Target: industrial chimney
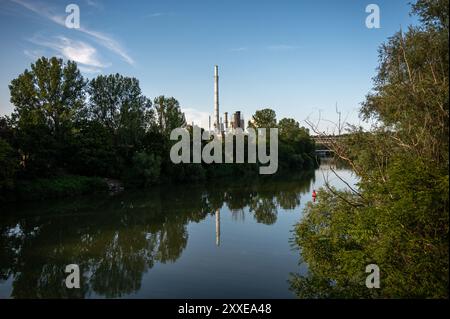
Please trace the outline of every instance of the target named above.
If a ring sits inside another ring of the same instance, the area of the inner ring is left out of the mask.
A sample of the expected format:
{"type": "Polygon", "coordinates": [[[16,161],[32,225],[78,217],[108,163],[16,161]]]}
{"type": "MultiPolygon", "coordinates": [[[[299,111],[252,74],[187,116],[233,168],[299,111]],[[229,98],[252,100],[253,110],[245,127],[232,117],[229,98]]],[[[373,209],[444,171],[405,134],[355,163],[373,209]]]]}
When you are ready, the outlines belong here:
{"type": "Polygon", "coordinates": [[[216,64],[214,72],[214,105],[215,119],[214,117],[215,122],[215,126],[216,132],[220,133],[220,128],[219,109],[219,80],[218,71],[218,67],[216,64]]]}
{"type": "Polygon", "coordinates": [[[224,113],[225,123],[225,130],[228,130],[228,112],[226,112],[224,113]]]}

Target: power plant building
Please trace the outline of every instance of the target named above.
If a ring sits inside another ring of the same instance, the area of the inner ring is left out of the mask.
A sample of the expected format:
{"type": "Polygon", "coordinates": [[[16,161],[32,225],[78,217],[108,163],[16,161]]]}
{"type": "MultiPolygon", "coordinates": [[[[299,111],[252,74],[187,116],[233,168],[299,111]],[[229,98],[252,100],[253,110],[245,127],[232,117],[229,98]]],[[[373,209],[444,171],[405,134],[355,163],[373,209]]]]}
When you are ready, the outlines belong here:
{"type": "MultiPolygon", "coordinates": [[[[220,117],[219,102],[219,74],[218,67],[217,64],[214,68],[214,119],[213,117],[214,125],[213,123],[215,133],[222,135],[226,133],[231,130],[234,130],[240,128],[245,131],[245,123],[244,118],[241,111],[237,111],[231,116],[230,120],[228,116],[228,112],[224,112],[224,122],[222,121],[222,117],[220,117]]],[[[209,119],[209,129],[211,132],[211,116],[209,119]]]]}

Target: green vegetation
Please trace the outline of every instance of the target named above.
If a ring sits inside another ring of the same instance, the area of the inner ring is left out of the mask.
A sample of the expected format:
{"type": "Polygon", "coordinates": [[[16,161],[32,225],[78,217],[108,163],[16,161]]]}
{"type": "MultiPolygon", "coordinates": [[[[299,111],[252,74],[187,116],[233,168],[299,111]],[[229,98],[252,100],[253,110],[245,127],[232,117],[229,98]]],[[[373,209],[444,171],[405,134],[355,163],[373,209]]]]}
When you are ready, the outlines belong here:
{"type": "MultiPolygon", "coordinates": [[[[225,165],[221,164],[173,164],[170,160],[170,150],[176,141],[170,141],[170,132],[177,127],[192,128],[187,125],[178,101],[172,97],[159,96],[152,100],[143,95],[137,79],[118,75],[101,75],[89,81],[83,77],[74,62],[64,62],[60,59],[42,57],[10,83],[11,101],[15,107],[13,114],[9,117],[0,118],[0,162],[2,169],[0,176],[0,200],[57,197],[83,193],[95,190],[85,177],[119,179],[128,187],[145,187],[164,182],[197,182],[216,177],[258,176],[258,164],[225,165]]],[[[292,119],[282,119],[279,124],[282,132],[279,171],[308,169],[315,166],[314,143],[309,136],[309,132],[292,119]]],[[[253,127],[277,127],[275,112],[269,108],[255,113],[253,127]],[[268,113],[271,121],[265,121],[268,113]]]]}
{"type": "Polygon", "coordinates": [[[407,32],[399,32],[389,39],[380,49],[380,64],[373,91],[362,105],[361,114],[363,118],[377,120],[377,127],[370,133],[355,128],[345,141],[337,144],[334,150],[339,157],[346,160],[360,177],[359,190],[341,191],[330,188],[321,190],[318,195],[318,203],[309,203],[305,210],[305,218],[296,226],[296,242],[301,248],[302,259],[309,265],[309,275],[292,277],[292,288],[299,297],[320,298],[326,297],[419,298],[448,298],[449,278],[449,193],[448,156],[449,84],[448,21],[449,3],[445,0],[420,0],[412,6],[413,10],[421,19],[421,25],[409,28],[407,32]],[[380,267],[381,289],[367,289],[365,285],[365,266],[373,263],[380,267]]]}
{"type": "Polygon", "coordinates": [[[68,175],[51,178],[40,178],[30,181],[21,181],[17,183],[15,195],[18,200],[40,200],[50,198],[57,198],[68,197],[85,194],[90,194],[94,192],[108,191],[108,186],[104,180],[100,178],[68,175]]]}
{"type": "Polygon", "coordinates": [[[18,166],[18,162],[14,155],[14,151],[12,147],[4,140],[0,138],[0,165],[1,169],[0,174],[0,200],[1,202],[4,193],[12,190],[14,186],[14,177],[16,170],[18,166]]]}

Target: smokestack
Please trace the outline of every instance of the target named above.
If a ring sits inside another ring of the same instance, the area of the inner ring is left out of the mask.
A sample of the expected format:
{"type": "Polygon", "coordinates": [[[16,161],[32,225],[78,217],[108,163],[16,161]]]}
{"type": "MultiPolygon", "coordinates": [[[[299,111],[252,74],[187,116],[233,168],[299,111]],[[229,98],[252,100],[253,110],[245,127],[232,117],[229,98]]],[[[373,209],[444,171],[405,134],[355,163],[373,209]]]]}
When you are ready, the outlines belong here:
{"type": "Polygon", "coordinates": [[[228,127],[228,112],[226,112],[224,113],[225,123],[225,128],[227,131],[228,127]]]}
{"type": "Polygon", "coordinates": [[[241,126],[241,113],[240,111],[236,111],[234,114],[234,129],[240,128],[241,126]]]}
{"type": "Polygon", "coordinates": [[[219,84],[218,67],[219,66],[215,65],[214,72],[214,99],[215,125],[216,131],[220,133],[220,129],[219,112],[219,84]]]}

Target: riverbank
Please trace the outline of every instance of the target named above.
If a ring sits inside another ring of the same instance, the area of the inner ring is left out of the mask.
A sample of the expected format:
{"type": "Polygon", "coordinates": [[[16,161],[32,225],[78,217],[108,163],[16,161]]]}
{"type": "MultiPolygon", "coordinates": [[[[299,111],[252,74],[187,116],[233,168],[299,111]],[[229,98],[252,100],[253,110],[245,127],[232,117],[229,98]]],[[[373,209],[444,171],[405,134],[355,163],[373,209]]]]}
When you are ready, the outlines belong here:
{"type": "Polygon", "coordinates": [[[72,175],[65,175],[51,178],[41,178],[29,181],[18,181],[13,189],[0,195],[0,202],[34,201],[78,196],[88,194],[106,192],[110,189],[108,183],[104,178],[72,175]]]}
{"type": "Polygon", "coordinates": [[[238,182],[241,184],[250,185],[258,181],[268,180],[277,181],[299,177],[311,177],[314,173],[314,169],[308,169],[288,172],[284,171],[271,175],[260,175],[250,170],[246,173],[236,174],[232,171],[225,174],[226,170],[217,170],[217,173],[209,176],[190,181],[165,179],[155,184],[143,186],[116,179],[97,177],[91,177],[75,175],[65,175],[47,178],[41,178],[33,180],[26,180],[18,181],[14,187],[0,195],[0,203],[11,203],[23,201],[28,202],[71,197],[100,194],[104,193],[115,194],[130,190],[150,189],[156,187],[167,185],[205,185],[212,180],[218,180],[223,184],[230,184],[238,182]]]}

